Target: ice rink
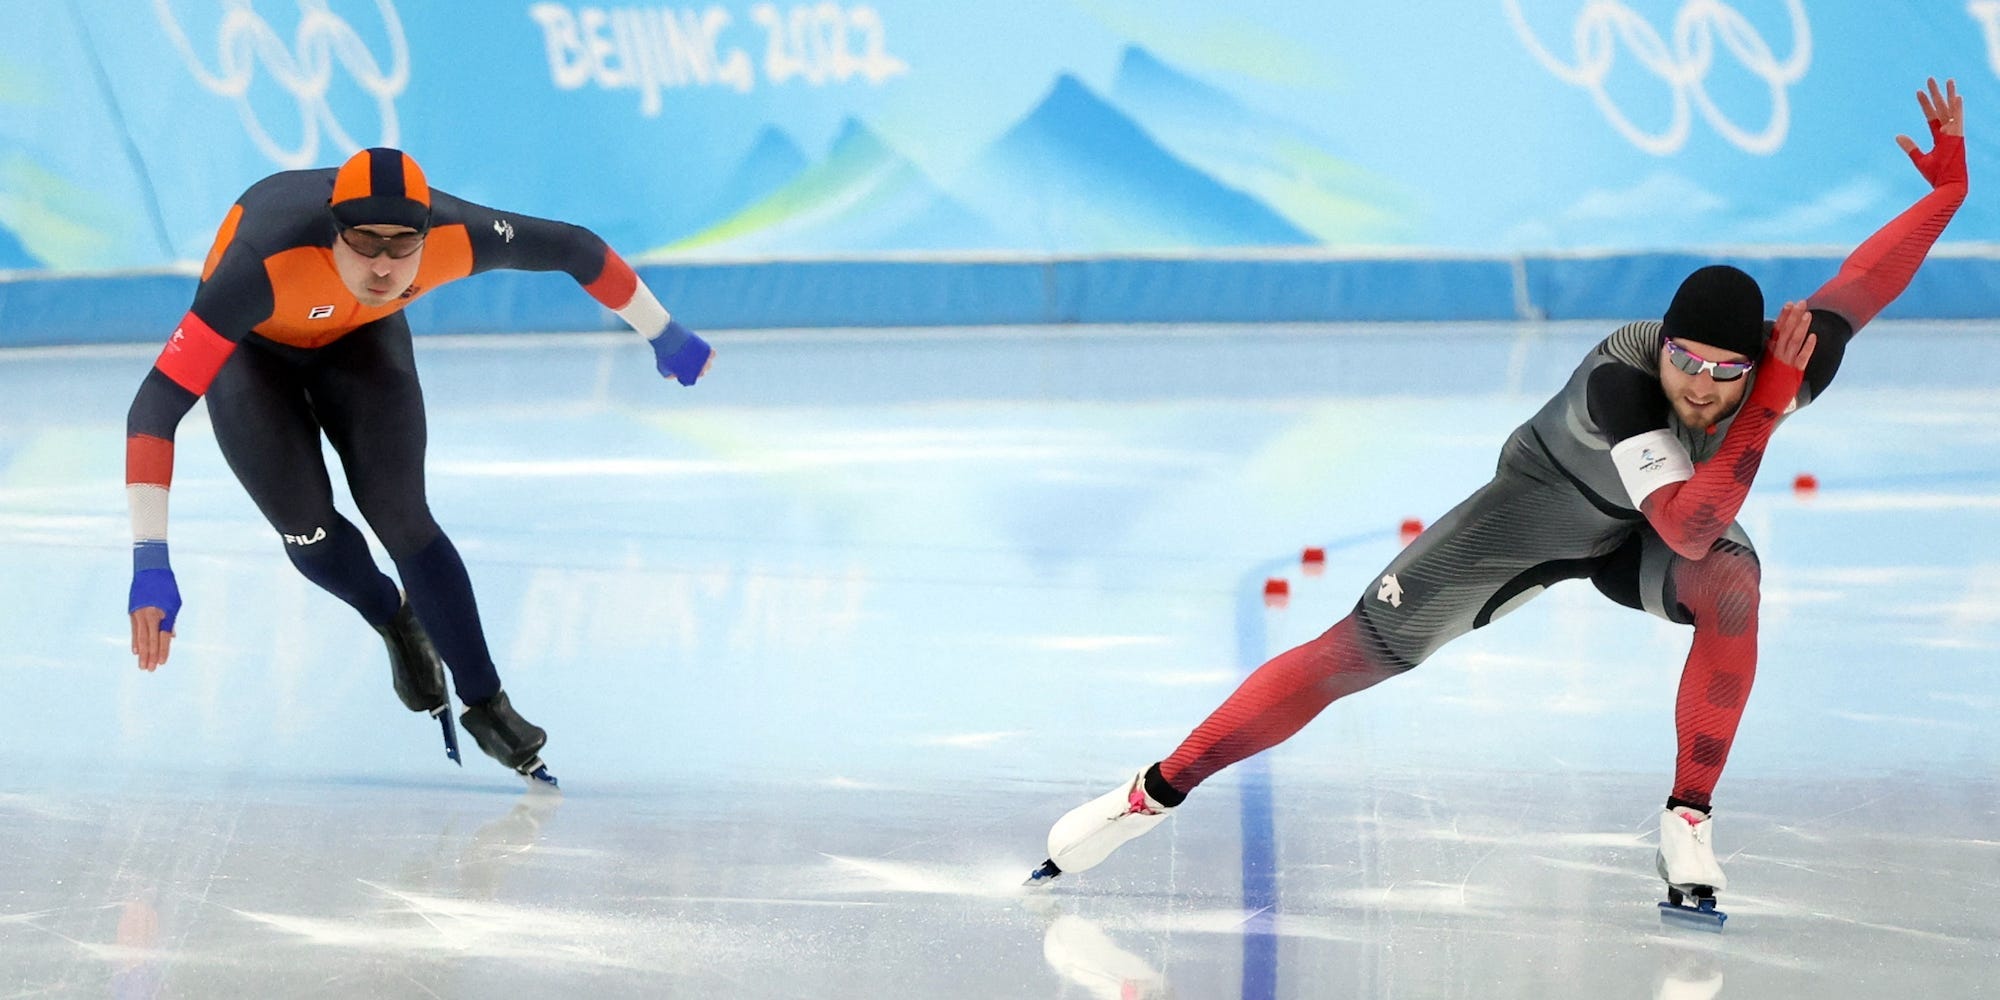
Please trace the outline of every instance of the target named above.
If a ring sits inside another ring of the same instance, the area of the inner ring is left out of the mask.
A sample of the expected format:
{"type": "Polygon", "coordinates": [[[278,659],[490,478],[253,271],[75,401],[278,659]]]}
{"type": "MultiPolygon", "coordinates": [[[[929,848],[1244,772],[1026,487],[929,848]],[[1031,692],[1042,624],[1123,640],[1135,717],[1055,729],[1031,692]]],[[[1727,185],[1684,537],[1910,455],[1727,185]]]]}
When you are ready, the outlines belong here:
{"type": "Polygon", "coordinates": [[[517,708],[552,734],[546,755],[566,794],[543,798],[470,747],[462,770],[391,693],[381,641],[351,611],[298,576],[217,453],[202,406],[180,428],[170,536],[185,605],[170,663],[144,675],[127,654],[123,414],[158,346],[0,352],[0,601],[13,628],[1,652],[0,997],[854,997],[1926,998],[1989,995],[2000,975],[2000,327],[1882,322],[1863,331],[1828,395],[1780,429],[1742,518],[1762,554],[1766,587],[1758,683],[1716,802],[1729,924],[1721,935],[1660,926],[1652,840],[1674,762],[1673,700],[1688,633],[1568,583],[1389,683],[1337,704],[1292,741],[1203,785],[1163,828],[1045,893],[1021,889],[1053,819],[1168,753],[1249,668],[1339,619],[1397,549],[1402,518],[1433,519],[1490,477],[1499,446],[1614,324],[1062,329],[718,334],[715,371],[693,390],[661,382],[630,335],[418,339],[430,414],[430,502],[468,562],[500,671],[517,708]],[[1306,576],[1296,557],[1309,544],[1328,548],[1324,575],[1306,576]],[[1289,605],[1264,606],[1265,577],[1289,579],[1289,605]],[[1817,495],[1794,495],[1797,472],[1818,476],[1817,495]]]}

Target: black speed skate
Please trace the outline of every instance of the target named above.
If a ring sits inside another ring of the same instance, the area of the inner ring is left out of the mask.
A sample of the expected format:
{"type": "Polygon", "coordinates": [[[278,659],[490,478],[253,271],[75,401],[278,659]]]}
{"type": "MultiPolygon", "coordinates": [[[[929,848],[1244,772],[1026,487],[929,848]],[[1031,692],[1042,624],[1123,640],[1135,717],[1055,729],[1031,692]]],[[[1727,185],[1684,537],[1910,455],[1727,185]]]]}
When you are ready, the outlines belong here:
{"type": "Polygon", "coordinates": [[[522,775],[531,788],[558,789],[558,783],[537,754],[547,741],[546,731],[528,722],[513,709],[505,691],[501,689],[485,702],[466,707],[459,720],[485,753],[522,775]]]}
{"type": "Polygon", "coordinates": [[[405,599],[389,625],[375,627],[388,648],[394,688],[399,698],[411,711],[429,714],[439,722],[448,757],[462,766],[456,730],[453,724],[446,684],[445,668],[430,639],[418,621],[409,603],[405,599]]]}

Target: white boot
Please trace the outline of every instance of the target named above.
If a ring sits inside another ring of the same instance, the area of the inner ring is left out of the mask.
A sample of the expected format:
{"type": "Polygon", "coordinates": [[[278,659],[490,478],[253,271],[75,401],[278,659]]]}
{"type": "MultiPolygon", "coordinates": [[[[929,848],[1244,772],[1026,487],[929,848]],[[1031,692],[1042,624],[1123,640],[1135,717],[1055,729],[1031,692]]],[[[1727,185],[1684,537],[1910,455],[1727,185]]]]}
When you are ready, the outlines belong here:
{"type": "Polygon", "coordinates": [[[1703,885],[1718,893],[1726,887],[1726,879],[1715,857],[1712,841],[1713,819],[1686,806],[1662,811],[1657,870],[1669,886],[1686,890],[1703,885]]]}
{"type": "Polygon", "coordinates": [[[1168,808],[1154,800],[1145,792],[1143,772],[1112,791],[1070,811],[1053,825],[1048,838],[1049,861],[1061,872],[1079,872],[1098,865],[1120,846],[1155,827],[1166,818],[1168,808]]]}

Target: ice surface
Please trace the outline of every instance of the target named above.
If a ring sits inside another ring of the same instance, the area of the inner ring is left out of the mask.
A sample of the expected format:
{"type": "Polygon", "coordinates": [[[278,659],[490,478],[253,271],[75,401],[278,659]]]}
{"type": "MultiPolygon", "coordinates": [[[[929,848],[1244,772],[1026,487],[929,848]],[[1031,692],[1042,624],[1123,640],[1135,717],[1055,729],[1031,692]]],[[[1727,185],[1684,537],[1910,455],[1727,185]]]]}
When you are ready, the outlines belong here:
{"type": "Polygon", "coordinates": [[[468,561],[506,686],[524,715],[546,727],[563,797],[523,796],[519,780],[471,750],[463,770],[444,761],[433,722],[398,706],[375,633],[295,573],[220,459],[199,406],[179,433],[171,538],[186,607],[170,663],[142,675],[125,652],[129,534],[121,491],[123,413],[156,347],[0,353],[0,603],[13,627],[1,655],[0,997],[1151,997],[1937,997],[1977,995],[2000,979],[2000,665],[2000,327],[1882,323],[1865,331],[1828,395],[1780,429],[1743,517],[1765,562],[1764,657],[1717,806],[1730,924],[1720,936],[1661,927],[1649,836],[1673,766],[1672,700],[1687,633],[1568,584],[1439,654],[1418,671],[1337,705],[1284,747],[1215,778],[1158,830],[1047,893],[1020,889],[1054,818],[1168,751],[1256,662],[1337,620],[1395,550],[1402,517],[1433,519],[1490,475],[1496,451],[1607,325],[724,333],[714,374],[694,390],[661,383],[637,340],[607,336],[418,340],[431,417],[430,502],[468,561]],[[1269,611],[1257,596],[1266,575],[1291,579],[1290,605],[1269,611]],[[1293,562],[1306,544],[1328,548],[1326,573],[1306,577],[1293,562]],[[1821,480],[1810,500],[1788,489],[1801,470],[1821,480]]]}

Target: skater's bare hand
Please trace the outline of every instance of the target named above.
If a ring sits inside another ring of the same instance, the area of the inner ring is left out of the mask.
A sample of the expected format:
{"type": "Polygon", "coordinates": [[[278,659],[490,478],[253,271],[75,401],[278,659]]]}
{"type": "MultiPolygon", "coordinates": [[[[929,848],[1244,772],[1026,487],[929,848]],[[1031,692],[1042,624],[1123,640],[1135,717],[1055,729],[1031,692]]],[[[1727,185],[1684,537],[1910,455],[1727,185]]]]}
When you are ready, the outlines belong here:
{"type": "MultiPolygon", "coordinates": [[[[1962,136],[1964,132],[1963,101],[1955,86],[1955,80],[1947,78],[1944,90],[1940,91],[1936,80],[1931,78],[1926,81],[1927,91],[1917,91],[1917,99],[1928,124],[1936,135],[1962,136]]],[[[1897,142],[1908,152],[1914,152],[1917,146],[1908,136],[1898,135],[1897,142]]]]}
{"type": "Polygon", "coordinates": [[[1796,370],[1804,370],[1816,346],[1816,336],[1810,329],[1812,314],[1804,301],[1789,301],[1784,303],[1774,324],[1766,352],[1766,358],[1796,370]]]}
{"type": "Polygon", "coordinates": [[[160,608],[146,607],[130,613],[131,623],[131,651],[138,659],[138,668],[151,672],[167,661],[174,632],[161,630],[161,625],[166,613],[160,608]]]}

